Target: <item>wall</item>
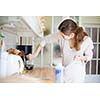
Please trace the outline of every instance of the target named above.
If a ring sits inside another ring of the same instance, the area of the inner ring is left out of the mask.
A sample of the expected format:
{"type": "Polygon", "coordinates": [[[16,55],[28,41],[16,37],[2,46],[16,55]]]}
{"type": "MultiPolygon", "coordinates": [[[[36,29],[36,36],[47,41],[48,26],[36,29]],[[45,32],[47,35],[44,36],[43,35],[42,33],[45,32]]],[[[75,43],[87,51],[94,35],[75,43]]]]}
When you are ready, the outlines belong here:
{"type": "Polygon", "coordinates": [[[5,50],[7,50],[9,48],[16,48],[16,45],[18,41],[18,36],[17,35],[6,32],[3,32],[3,33],[5,37],[4,39],[5,43],[5,50]]]}
{"type": "Polygon", "coordinates": [[[79,16],[81,17],[81,21],[82,25],[100,25],[100,16],[79,16]]]}

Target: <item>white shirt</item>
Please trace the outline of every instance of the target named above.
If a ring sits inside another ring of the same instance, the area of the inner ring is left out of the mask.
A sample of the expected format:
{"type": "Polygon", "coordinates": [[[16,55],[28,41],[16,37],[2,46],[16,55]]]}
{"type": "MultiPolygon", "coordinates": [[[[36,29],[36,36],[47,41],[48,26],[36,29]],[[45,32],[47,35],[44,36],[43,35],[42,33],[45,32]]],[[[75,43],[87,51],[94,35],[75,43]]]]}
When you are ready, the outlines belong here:
{"type": "Polygon", "coordinates": [[[69,40],[65,40],[61,35],[60,33],[55,33],[57,34],[52,34],[47,36],[43,38],[40,44],[41,46],[45,46],[48,43],[53,43],[55,42],[59,44],[61,48],[62,56],[62,64],[64,67],[63,78],[64,82],[69,83],[77,83],[77,82],[79,83],[84,82],[85,74],[86,74],[85,71],[85,63],[81,61],[75,61],[74,58],[77,54],[78,55],[83,56],[85,54],[86,57],[87,55],[87,61],[91,60],[93,55],[92,48],[93,50],[93,43],[90,37],[86,36],[84,37],[84,41],[82,42],[81,47],[79,51],[74,50],[76,49],[71,49],[69,44],[69,40]]]}

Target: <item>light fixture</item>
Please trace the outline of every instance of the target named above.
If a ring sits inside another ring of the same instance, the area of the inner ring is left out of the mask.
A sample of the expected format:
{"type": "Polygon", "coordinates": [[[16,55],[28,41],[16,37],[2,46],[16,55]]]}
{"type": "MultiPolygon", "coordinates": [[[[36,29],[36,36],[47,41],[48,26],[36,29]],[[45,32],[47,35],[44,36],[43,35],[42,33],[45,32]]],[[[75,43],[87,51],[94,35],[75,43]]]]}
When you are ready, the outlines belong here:
{"type": "Polygon", "coordinates": [[[45,22],[45,17],[43,16],[38,16],[40,17],[41,25],[42,28],[44,32],[46,31],[45,22]]]}

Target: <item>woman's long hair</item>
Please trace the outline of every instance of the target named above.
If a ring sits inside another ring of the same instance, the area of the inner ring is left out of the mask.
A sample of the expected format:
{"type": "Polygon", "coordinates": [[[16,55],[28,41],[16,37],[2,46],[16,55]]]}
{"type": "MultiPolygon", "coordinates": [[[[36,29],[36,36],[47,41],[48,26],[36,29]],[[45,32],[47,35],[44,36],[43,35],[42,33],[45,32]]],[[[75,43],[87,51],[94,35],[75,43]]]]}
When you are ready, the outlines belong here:
{"type": "Polygon", "coordinates": [[[84,31],[82,27],[78,27],[74,33],[75,33],[74,42],[74,47],[77,51],[80,50],[81,43],[83,42],[85,36],[87,36],[89,35],[85,32],[84,31]]]}

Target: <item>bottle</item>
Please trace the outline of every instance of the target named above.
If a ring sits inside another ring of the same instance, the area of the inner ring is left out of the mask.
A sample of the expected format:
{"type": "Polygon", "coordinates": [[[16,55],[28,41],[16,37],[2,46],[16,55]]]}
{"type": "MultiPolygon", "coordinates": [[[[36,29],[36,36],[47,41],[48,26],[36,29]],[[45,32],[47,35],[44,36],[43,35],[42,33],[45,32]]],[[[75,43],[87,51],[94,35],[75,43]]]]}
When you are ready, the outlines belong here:
{"type": "Polygon", "coordinates": [[[56,80],[55,78],[56,83],[63,83],[63,68],[62,64],[58,63],[60,64],[55,64],[56,66],[55,65],[56,72],[55,70],[56,80]]]}

